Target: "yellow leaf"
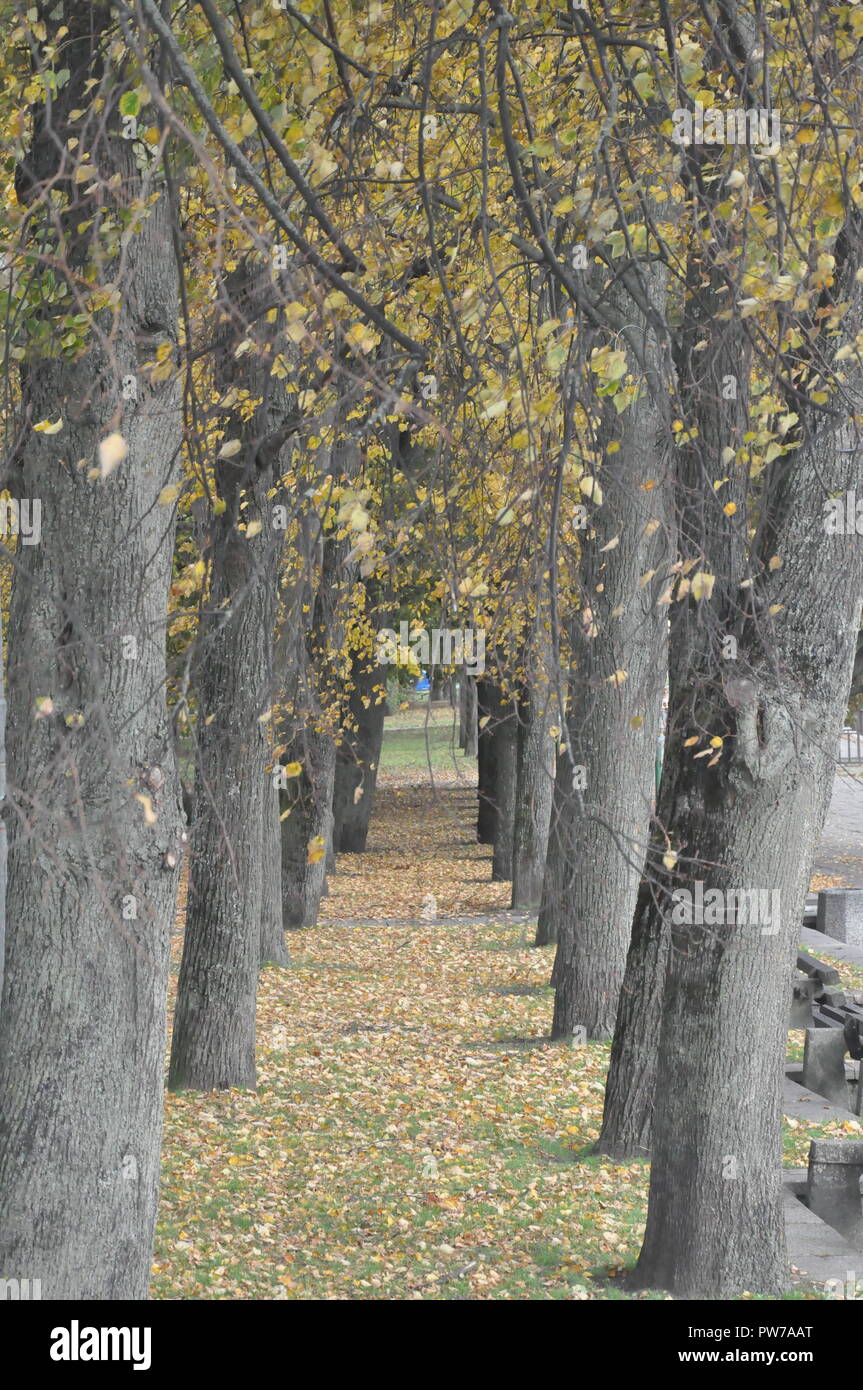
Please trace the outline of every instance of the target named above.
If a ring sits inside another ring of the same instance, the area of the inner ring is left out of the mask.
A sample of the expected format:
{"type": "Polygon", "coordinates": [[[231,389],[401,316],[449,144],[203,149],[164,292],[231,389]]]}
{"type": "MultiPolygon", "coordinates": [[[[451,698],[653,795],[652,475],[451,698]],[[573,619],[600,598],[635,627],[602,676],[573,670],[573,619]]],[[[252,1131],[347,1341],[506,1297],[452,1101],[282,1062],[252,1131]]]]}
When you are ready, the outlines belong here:
{"type": "Polygon", "coordinates": [[[578,485],[582,494],[588,497],[597,505],[601,505],[603,498],[601,487],[597,480],[587,474],[578,480],[578,485]]]}
{"type": "Polygon", "coordinates": [[[324,837],[318,836],[312,839],[309,844],[307,856],[307,863],[312,864],[319,862],[324,856],[326,847],[324,837]]]}
{"type": "Polygon", "coordinates": [[[53,435],[59,432],[63,426],[63,420],[61,416],[56,422],[52,423],[47,420],[40,421],[33,426],[34,431],[49,435],[53,435]]]}
{"type": "Polygon", "coordinates": [[[706,572],[699,571],[692,576],[691,585],[691,591],[694,598],[699,601],[703,599],[710,599],[712,594],[715,582],[715,576],[706,572]]]}
{"type": "Polygon", "coordinates": [[[283,769],[284,775],[288,778],[293,778],[300,775],[302,771],[302,763],[298,761],[294,761],[285,765],[283,769]]]}
{"type": "Polygon", "coordinates": [[[613,684],[618,688],[628,677],[628,672],[622,669],[618,669],[607,678],[608,682],[613,684]]]}
{"type": "Polygon", "coordinates": [[[165,486],[161,491],[158,498],[159,505],[166,506],[173,504],[176,500],[180,493],[181,489],[179,484],[165,486]]]}
{"type": "Polygon", "coordinates": [[[125,440],[121,434],[114,432],[101,441],[98,447],[99,470],[101,478],[105,479],[118,465],[127,456],[128,448],[125,440]]]}

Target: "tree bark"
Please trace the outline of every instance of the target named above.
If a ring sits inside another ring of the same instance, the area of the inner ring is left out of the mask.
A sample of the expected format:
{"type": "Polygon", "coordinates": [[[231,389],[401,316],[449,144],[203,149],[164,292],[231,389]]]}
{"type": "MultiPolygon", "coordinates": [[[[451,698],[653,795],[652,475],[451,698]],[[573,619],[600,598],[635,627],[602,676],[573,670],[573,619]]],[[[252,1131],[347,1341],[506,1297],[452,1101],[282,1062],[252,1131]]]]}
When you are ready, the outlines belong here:
{"type": "MultiPolygon", "coordinates": [[[[245,323],[237,330],[257,343],[239,362],[228,348],[216,360],[216,383],[223,390],[240,383],[259,404],[247,422],[237,413],[229,414],[225,439],[241,439],[242,451],[216,460],[215,483],[224,510],[213,517],[209,549],[209,597],[200,622],[194,671],[198,708],[196,755],[196,805],[191,836],[189,900],[175,1014],[169,1075],[169,1089],[254,1088],[257,978],[260,963],[267,749],[261,718],[272,701],[272,652],[279,549],[269,494],[273,491],[279,454],[270,442],[279,437],[288,413],[287,394],[269,370],[277,344],[275,325],[252,326],[245,323]]],[[[225,279],[227,303],[241,300],[249,272],[243,267],[225,279]]]]}
{"type": "Polygon", "coordinates": [[[290,957],[285,940],[282,911],[281,860],[281,833],[278,790],[271,776],[265,780],[263,798],[263,846],[260,945],[260,964],[290,965],[290,957]]]}
{"type": "Polygon", "coordinates": [[[352,660],[351,685],[342,740],[338,747],[333,802],[333,845],[337,853],[364,853],[374,802],[377,774],[383,737],[384,709],[381,686],[385,690],[386,667],[377,664],[373,656],[367,653],[355,653],[352,660]]]}
{"type": "Polygon", "coordinates": [[[563,803],[571,785],[572,773],[567,754],[560,750],[556,756],[555,779],[552,791],[552,803],[547,847],[536,936],[534,944],[539,947],[557,942],[557,929],[560,918],[560,902],[563,891],[563,848],[560,837],[563,803]]]}
{"type": "Polygon", "coordinates": [[[668,934],[661,909],[657,911],[651,882],[646,878],[640,885],[621,994],[606,1086],[602,1129],[594,1151],[620,1162],[648,1156],[650,1151],[658,1050],[655,1043],[661,1026],[668,950],[668,934]]]}
{"type": "Polygon", "coordinates": [[[504,698],[503,692],[499,690],[497,719],[492,736],[495,742],[495,779],[496,813],[492,868],[492,879],[498,881],[512,879],[516,796],[517,792],[518,716],[515,698],[504,698]]]}
{"type": "Polygon", "coordinates": [[[478,748],[477,681],[472,677],[464,676],[465,702],[466,706],[465,715],[465,735],[464,752],[466,757],[476,758],[478,754],[478,748]]]}
{"type": "Polygon", "coordinates": [[[468,698],[468,688],[469,678],[463,674],[459,686],[459,697],[458,701],[459,723],[458,746],[460,750],[464,750],[467,742],[468,698]]]}
{"type": "Polygon", "coordinates": [[[552,721],[551,691],[548,683],[536,679],[523,688],[519,711],[517,755],[517,786],[513,836],[512,907],[534,909],[540,906],[547,853],[555,776],[555,743],[549,732],[552,721]]]}
{"type": "MultiPolygon", "coordinates": [[[[315,926],[326,887],[327,852],[332,843],[334,822],[333,809],[337,755],[335,733],[339,717],[334,694],[339,685],[334,658],[345,642],[346,602],[357,576],[357,566],[350,554],[348,541],[333,534],[324,536],[320,517],[312,515],[305,518],[306,551],[286,626],[290,626],[289,641],[280,645],[289,653],[283,678],[287,711],[284,722],[286,752],[282,755],[282,764],[299,763],[302,771],[280,790],[282,838],[282,894],[284,927],[294,929],[315,926]]],[[[346,436],[335,445],[331,461],[333,475],[348,484],[356,476],[361,455],[355,440],[346,436]]],[[[347,391],[338,408],[343,421],[350,413],[352,400],[347,391]]]]}
{"type": "Polygon", "coordinates": [[[285,761],[300,761],[303,765],[302,773],[289,781],[287,788],[280,792],[282,823],[282,889],[283,921],[287,929],[307,928],[316,925],[326,881],[326,853],[333,826],[332,801],[335,781],[336,749],[334,735],[327,729],[308,727],[301,732],[290,745],[285,761]]]}
{"type": "MultiPolygon", "coordinates": [[[[547,911],[557,912],[553,1037],[566,1037],[582,1026],[589,1038],[608,1039],[613,1034],[639,880],[646,850],[654,791],[656,738],[667,663],[667,609],[656,604],[672,553],[669,549],[667,411],[659,383],[668,380],[668,348],[619,287],[608,292],[640,327],[642,392],[621,415],[607,398],[597,400],[599,419],[597,449],[604,455],[601,471],[604,499],[581,538],[579,577],[583,601],[574,630],[574,668],[570,675],[567,760],[572,783],[559,782],[555,854],[561,890],[548,900],[547,911]]],[[[652,300],[662,306],[666,273],[656,267],[644,276],[652,300]]]]}
{"type": "MultiPolygon", "coordinates": [[[[98,284],[121,286],[116,309],[99,311],[97,330],[80,356],[33,357],[22,370],[23,443],[7,481],[14,497],[41,500],[41,539],[17,548],[9,624],[8,938],[0,1026],[0,1263],[4,1276],[42,1280],[42,1297],[58,1300],[144,1299],[148,1287],[159,1179],[168,953],[180,859],[179,786],[166,707],[164,642],[174,529],[172,512],[157,503],[162,489],[178,482],[181,418],[177,382],[152,383],[143,368],[159,344],[177,342],[177,273],[171,249],[171,214],[162,187],[151,184],[124,249],[125,264],[103,263],[98,284]],[[77,461],[96,463],[99,442],[121,432],[129,452],[109,476],[94,479],[77,461]],[[63,431],[53,436],[34,431],[33,422],[63,417],[63,431]],[[123,397],[123,378],[136,382],[136,398],[123,397]]],[[[37,107],[31,149],[16,178],[20,201],[32,202],[50,182],[65,242],[57,245],[50,220],[42,222],[42,251],[75,294],[104,251],[98,230],[143,194],[130,143],[116,137],[116,97],[109,83],[100,119],[71,114],[88,106],[86,82],[101,79],[103,37],[113,25],[107,6],[66,2],[61,7],[70,80],[53,98],[50,118],[37,107]],[[98,174],[98,196],[72,183],[67,144],[74,137],[98,174]]],[[[41,17],[56,25],[56,6],[43,5],[41,17]]]]}
{"type": "Polygon", "coordinates": [[[497,747],[494,737],[494,723],[497,704],[497,694],[494,682],[489,678],[481,678],[476,682],[477,690],[478,734],[477,749],[478,773],[478,801],[477,838],[479,843],[493,845],[496,839],[498,814],[497,803],[497,747]]]}
{"type": "MultiPolygon", "coordinates": [[[[778,1295],[789,1283],[780,1187],[782,1076],[786,1033],[787,984],[814,853],[833,783],[836,738],[847,708],[863,585],[863,553],[856,536],[831,535],[824,524],[824,497],[847,492],[859,476],[857,429],[844,422],[863,411],[863,376],[857,364],[843,378],[833,415],[818,414],[802,394],[797,400],[788,441],[798,446],[750,481],[744,468],[731,469],[722,494],[736,505],[717,507],[709,479],[717,440],[738,448],[747,437],[751,338],[741,320],[722,321],[728,268],[739,248],[736,226],[711,217],[716,155],[709,149],[690,151],[684,175],[698,192],[696,226],[701,235],[690,257],[679,357],[683,413],[693,433],[678,453],[678,511],[682,553],[714,577],[709,603],[683,595],[674,607],[669,735],[660,801],[668,851],[657,883],[666,915],[671,892],[716,896],[722,915],[671,910],[672,933],[658,1061],[648,1221],[634,1283],[691,1298],[729,1298],[745,1290],[778,1295]],[[764,892],[770,908],[754,921],[726,907],[735,894],[764,892]],[[719,388],[728,381],[738,384],[736,397],[719,388]]],[[[802,315],[815,354],[826,357],[835,339],[825,336],[831,308],[851,342],[863,323],[863,291],[854,277],[863,260],[863,225],[850,205],[814,331],[807,313],[802,315]]],[[[753,54],[756,31],[733,22],[722,12],[727,37],[753,54]]],[[[795,359],[791,351],[770,369],[790,374],[795,359]]],[[[752,83],[762,80],[752,55],[752,83]]]]}

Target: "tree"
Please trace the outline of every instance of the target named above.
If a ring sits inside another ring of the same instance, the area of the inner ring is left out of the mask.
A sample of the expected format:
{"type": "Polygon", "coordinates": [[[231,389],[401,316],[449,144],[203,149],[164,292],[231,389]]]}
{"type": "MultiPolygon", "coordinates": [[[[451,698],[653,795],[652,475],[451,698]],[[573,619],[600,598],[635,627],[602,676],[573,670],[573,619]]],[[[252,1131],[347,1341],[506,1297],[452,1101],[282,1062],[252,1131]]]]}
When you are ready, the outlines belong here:
{"type": "MultiPolygon", "coordinates": [[[[666,577],[673,534],[667,507],[669,425],[663,390],[668,381],[667,340],[629,300],[628,315],[640,335],[642,384],[621,401],[598,376],[601,393],[597,400],[597,455],[601,457],[602,503],[581,534],[579,576],[581,601],[574,633],[565,769],[573,780],[560,799],[557,838],[560,884],[549,900],[558,919],[552,934],[558,943],[553,975],[556,992],[552,1036],[567,1036],[582,1026],[590,1038],[610,1038],[613,1034],[633,912],[646,846],[654,781],[654,756],[666,666],[666,616],[658,600],[666,577]]],[[[644,294],[660,322],[664,308],[665,273],[654,268],[641,275],[644,294]]],[[[608,357],[608,343],[594,348],[588,331],[584,351],[595,379],[608,357]]],[[[611,283],[597,290],[626,313],[627,293],[611,283]]],[[[590,401],[590,386],[580,392],[581,401],[590,401]]]]}
{"type": "Polygon", "coordinates": [[[179,790],[166,705],[165,631],[174,527],[173,508],[159,503],[179,478],[181,421],[178,386],[154,370],[177,346],[177,267],[161,155],[138,162],[131,142],[119,136],[123,79],[107,52],[111,31],[110,5],[51,0],[29,14],[35,87],[49,91],[40,46],[63,20],[66,80],[55,83],[49,103],[33,97],[31,144],[16,174],[18,230],[32,248],[29,282],[18,282],[22,305],[30,297],[20,342],[21,389],[16,448],[7,463],[6,481],[16,499],[40,499],[41,537],[17,550],[9,626],[9,862],[6,970],[0,1020],[0,1266],[42,1281],[44,1296],[56,1299],[140,1299],[147,1293],[158,1189],[168,956],[181,849],[179,790]],[[104,102],[98,114],[88,94],[94,86],[104,102]]]}
{"type": "Polygon", "coordinates": [[[353,651],[342,737],[338,745],[333,803],[333,843],[336,853],[362,853],[365,849],[374,802],[377,774],[383,736],[386,668],[377,662],[373,650],[353,651]]]}
{"type": "MultiPolygon", "coordinates": [[[[255,1086],[255,1011],[263,903],[264,817],[269,801],[265,780],[266,745],[262,720],[272,713],[272,648],[280,548],[269,495],[273,492],[284,444],[297,425],[280,382],[270,372],[279,344],[272,325],[254,328],[240,310],[238,331],[216,363],[216,381],[228,405],[244,391],[252,411],[245,417],[238,405],[230,409],[214,472],[217,496],[207,557],[210,573],[207,607],[200,622],[195,654],[195,683],[199,715],[196,737],[197,797],[191,839],[190,891],[173,1034],[169,1087],[205,1090],[255,1086]],[[236,349],[242,341],[251,347],[237,360],[236,349]]],[[[225,284],[225,298],[231,307],[249,281],[243,266],[225,284]]]]}
{"type": "Polygon", "coordinates": [[[555,742],[551,732],[555,710],[554,692],[550,676],[552,656],[547,613],[541,613],[526,645],[523,679],[519,688],[517,711],[517,780],[513,830],[512,907],[539,908],[547,853],[555,774],[555,742]]]}

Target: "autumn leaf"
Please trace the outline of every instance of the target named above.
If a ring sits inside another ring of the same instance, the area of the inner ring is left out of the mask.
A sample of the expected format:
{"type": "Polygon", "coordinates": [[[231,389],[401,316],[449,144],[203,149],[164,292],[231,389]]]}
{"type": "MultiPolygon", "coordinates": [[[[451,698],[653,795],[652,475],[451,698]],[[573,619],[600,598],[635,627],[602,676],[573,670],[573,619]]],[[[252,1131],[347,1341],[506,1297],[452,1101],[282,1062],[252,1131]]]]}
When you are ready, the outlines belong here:
{"type": "Polygon", "coordinates": [[[122,435],[116,432],[107,436],[99,443],[98,450],[99,472],[102,479],[107,478],[114,469],[127,457],[128,449],[126,442],[122,435]]]}

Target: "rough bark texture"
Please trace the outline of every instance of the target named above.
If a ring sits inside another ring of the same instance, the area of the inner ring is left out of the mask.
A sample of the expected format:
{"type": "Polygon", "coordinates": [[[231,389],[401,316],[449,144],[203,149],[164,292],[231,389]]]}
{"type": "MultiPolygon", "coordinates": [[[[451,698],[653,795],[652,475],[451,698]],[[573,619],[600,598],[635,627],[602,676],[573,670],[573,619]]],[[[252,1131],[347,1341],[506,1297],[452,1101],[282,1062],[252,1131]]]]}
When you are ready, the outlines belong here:
{"type": "Polygon", "coordinates": [[[458,746],[460,750],[465,750],[467,739],[468,705],[468,691],[469,677],[462,676],[459,686],[458,699],[459,723],[458,746]]]}
{"type": "Polygon", "coordinates": [[[494,723],[497,704],[497,691],[493,680],[484,677],[477,681],[478,738],[477,749],[478,773],[478,799],[477,838],[479,843],[493,845],[496,837],[497,817],[497,770],[496,763],[497,747],[494,737],[494,723]]]}
{"type": "Polygon", "coordinates": [[[379,665],[370,654],[356,654],[352,661],[351,685],[342,740],[337,751],[333,813],[334,821],[332,842],[336,853],[364,853],[372,813],[384,726],[384,707],[382,693],[385,689],[386,667],[379,665]]]}
{"type": "Polygon", "coordinates": [[[465,735],[464,750],[465,756],[474,758],[478,756],[477,682],[473,677],[464,676],[465,702],[465,735]]]}
{"type": "Polygon", "coordinates": [[[807,450],[800,450],[772,502],[775,531],[764,548],[785,558],[776,578],[762,583],[771,603],[784,604],[782,619],[772,624],[749,619],[742,631],[736,672],[706,683],[704,670],[690,669],[701,691],[709,690],[714,706],[698,711],[726,739],[725,768],[678,758],[669,823],[670,843],[684,846],[690,877],[720,890],[762,889],[777,893],[782,919],[777,932],[751,925],[680,926],[674,929],[659,1050],[649,1218],[637,1279],[691,1297],[731,1296],[744,1288],[771,1293],[787,1284],[779,1183],[781,1096],[786,1020],[786,981],[809,879],[811,857],[824,819],[832,785],[835,740],[846,709],[859,613],[862,562],[845,537],[826,537],[820,525],[823,491],[850,487],[856,465],[837,449],[836,431],[823,428],[807,450]]]}
{"type": "MultiPolygon", "coordinates": [[[[40,1279],[45,1299],[143,1299],[147,1292],[158,1189],[169,941],[177,884],[181,825],[179,789],[165,699],[165,628],[174,530],[171,512],[156,502],[162,488],[179,480],[180,393],[172,382],[151,385],[143,368],[159,342],[176,342],[177,281],[166,200],[159,196],[129,237],[118,312],[101,314],[100,334],[80,357],[31,361],[23,371],[22,398],[29,422],[63,417],[63,431],[50,437],[27,428],[8,483],[15,497],[41,499],[41,543],[18,548],[9,623],[9,857],[6,974],[0,1014],[0,1265],[4,1276],[40,1279]],[[98,442],[115,430],[124,434],[129,454],[108,478],[94,480],[77,461],[95,463],[98,442]],[[123,399],[121,382],[130,375],[137,380],[137,400],[123,399]]],[[[85,82],[99,73],[98,49],[110,16],[102,5],[41,5],[50,26],[68,25],[63,57],[73,75],[53,103],[53,133],[46,129],[44,111],[36,111],[34,143],[17,180],[20,198],[32,199],[42,182],[54,178],[67,139],[102,130],[103,121],[78,124],[69,111],[86,107],[85,82]]],[[[105,212],[127,205],[141,190],[130,144],[102,133],[88,151],[100,177],[105,212]]],[[[55,196],[67,194],[76,206],[64,219],[65,253],[73,278],[86,270],[92,226],[78,227],[98,211],[79,187],[56,177],[55,196]]],[[[103,284],[121,272],[106,264],[103,284]]],[[[105,117],[116,125],[110,97],[105,117]]]]}
{"type": "MultiPolygon", "coordinates": [[[[750,546],[745,526],[716,505],[703,479],[721,443],[739,447],[747,425],[748,363],[745,324],[722,321],[720,310],[735,230],[731,223],[718,239],[708,209],[703,213],[704,251],[691,257],[679,363],[684,410],[698,435],[680,450],[678,493],[681,549],[717,578],[707,613],[690,598],[674,605],[669,736],[659,807],[675,862],[657,881],[667,910],[671,890],[731,893],[759,890],[778,897],[780,919],[673,925],[658,1061],[648,1222],[635,1282],[695,1298],[731,1298],[744,1289],[776,1295],[788,1284],[780,1189],[781,1093],[787,1010],[787,985],[810,868],[832,787],[836,737],[847,705],[863,587],[863,553],[856,537],[828,535],[823,524],[825,495],[842,493],[859,478],[859,441],[840,419],[818,415],[800,398],[795,451],[768,466],[758,484],[758,526],[750,546]],[[704,740],[707,733],[724,741],[714,758],[697,759],[682,749],[686,733],[704,740]],[[737,401],[727,402],[717,386],[730,378],[740,382],[737,401]],[[732,635],[737,645],[730,655],[723,640],[732,635]]],[[[841,331],[851,340],[863,321],[863,298],[853,276],[861,262],[861,219],[852,211],[837,247],[835,282],[824,299],[849,305],[841,331]]],[[[863,381],[856,367],[845,380],[842,409],[858,416],[863,406],[863,381]]],[[[741,468],[726,485],[740,512],[747,507],[741,468]]],[[[747,45],[743,21],[732,30],[735,43],[747,45]]],[[[710,150],[689,155],[709,168],[710,150]]]]}
{"type": "MultiPolygon", "coordinates": [[[[219,357],[215,378],[222,389],[241,384],[259,404],[249,421],[230,415],[225,438],[241,438],[244,448],[230,458],[218,457],[214,479],[224,510],[214,517],[206,556],[210,566],[208,603],[200,623],[194,671],[198,708],[196,755],[196,808],[192,827],[189,900],[172,1040],[169,1088],[205,1090],[255,1086],[255,1017],[258,968],[260,963],[267,749],[261,717],[272,702],[272,649],[279,547],[268,494],[274,486],[278,449],[273,447],[287,416],[287,394],[269,372],[276,345],[272,324],[261,329],[245,325],[237,330],[255,340],[258,347],[238,361],[230,350],[219,357]],[[239,527],[261,524],[256,536],[239,527]]],[[[241,292],[248,273],[243,269],[226,278],[225,296],[229,304],[241,292]]]]}
{"type": "Polygon", "coordinates": [[[288,929],[310,927],[316,924],[326,879],[326,848],[333,829],[332,801],[335,781],[336,749],[334,736],[329,730],[310,728],[301,731],[292,742],[285,760],[303,762],[303,771],[280,792],[281,812],[290,812],[282,822],[282,901],[284,926],[288,929]]]}
{"type": "Polygon", "coordinates": [[[548,683],[537,680],[523,688],[518,710],[517,784],[513,839],[512,890],[511,907],[538,909],[542,895],[555,777],[555,743],[549,732],[553,714],[552,694],[548,683]]]}
{"type": "MultiPolygon", "coordinates": [[[[282,686],[287,710],[283,726],[285,748],[282,763],[299,762],[303,770],[280,791],[282,838],[282,894],[284,926],[290,929],[314,926],[326,887],[327,853],[333,837],[333,803],[337,755],[335,735],[339,714],[336,707],[339,687],[335,659],[345,640],[346,601],[358,571],[347,540],[332,534],[324,535],[318,517],[306,517],[304,571],[297,583],[287,623],[289,640],[283,644],[282,686]]],[[[356,441],[345,437],[334,449],[331,465],[335,476],[349,483],[358,470],[360,454],[356,441]]],[[[343,417],[350,415],[350,398],[347,393],[341,407],[343,417]]]]}
{"type": "MultiPolygon", "coordinates": [[[[574,668],[570,675],[571,702],[568,720],[570,786],[559,782],[559,821],[555,831],[561,891],[548,901],[548,910],[557,912],[553,1037],[567,1036],[582,1026],[590,1039],[612,1037],[623,978],[633,912],[646,848],[654,789],[656,739],[666,668],[667,610],[657,604],[669,558],[669,519],[666,508],[669,462],[663,427],[666,412],[659,385],[666,378],[666,349],[642,318],[639,327],[644,382],[641,395],[619,416],[609,400],[602,401],[597,443],[605,451],[612,439],[620,444],[616,452],[606,452],[602,467],[603,500],[582,539],[579,577],[584,598],[579,621],[574,627],[574,668]]],[[[662,303],[665,276],[656,269],[649,280],[652,298],[662,303]]],[[[626,296],[619,287],[610,294],[626,305],[626,296]]]]}
{"type": "Polygon", "coordinates": [[[260,938],[260,964],[290,965],[290,957],[285,940],[282,913],[281,870],[281,829],[279,819],[280,810],[278,790],[271,776],[265,780],[263,798],[263,845],[260,938]]]}
{"type": "Polygon", "coordinates": [[[557,928],[561,916],[560,907],[563,891],[563,848],[559,832],[563,819],[563,807],[566,796],[571,794],[572,770],[567,752],[557,752],[546,858],[544,869],[535,945],[540,946],[551,944],[557,941],[557,928]]]}
{"type": "Polygon", "coordinates": [[[517,793],[518,719],[515,698],[506,698],[498,691],[497,717],[492,733],[495,743],[495,783],[496,813],[492,868],[492,880],[509,880],[512,876],[516,797],[517,793]]]}
{"type": "Polygon", "coordinates": [[[595,1150],[620,1162],[648,1156],[650,1150],[658,1050],[655,1042],[661,1026],[668,947],[668,936],[662,910],[656,911],[652,884],[645,880],[640,886],[622,988],[606,1086],[602,1129],[595,1150]]]}

